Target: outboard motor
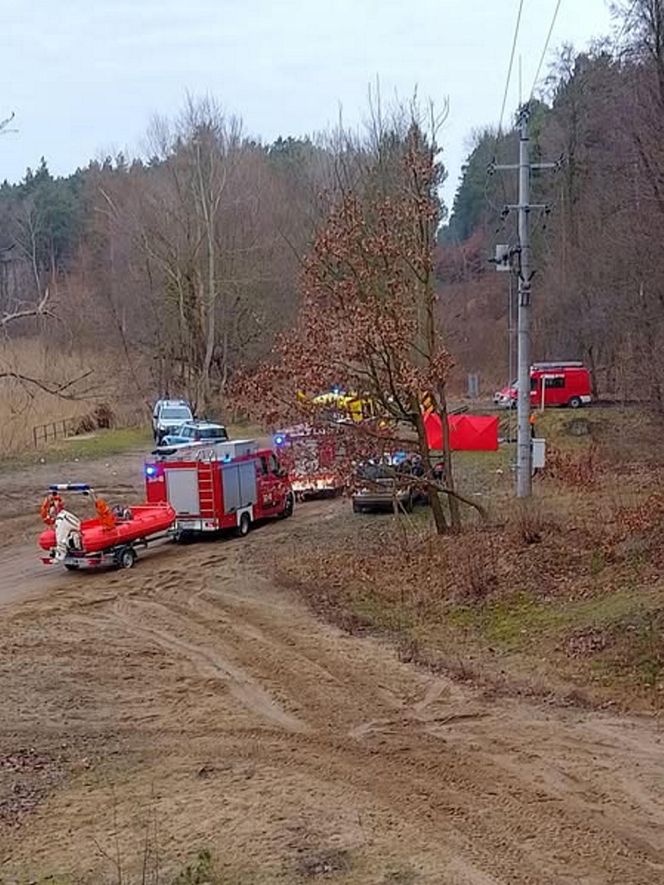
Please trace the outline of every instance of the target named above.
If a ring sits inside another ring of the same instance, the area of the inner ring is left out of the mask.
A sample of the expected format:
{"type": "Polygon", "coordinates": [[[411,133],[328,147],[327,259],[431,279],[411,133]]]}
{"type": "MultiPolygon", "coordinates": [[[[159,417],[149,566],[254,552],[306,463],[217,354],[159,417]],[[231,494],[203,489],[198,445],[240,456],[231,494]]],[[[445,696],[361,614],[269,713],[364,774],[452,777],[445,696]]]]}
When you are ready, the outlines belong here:
{"type": "Polygon", "coordinates": [[[64,560],[69,550],[81,548],[81,537],[80,533],[81,521],[72,513],[62,508],[55,518],[54,526],[56,543],[55,554],[55,559],[59,561],[64,560]]]}

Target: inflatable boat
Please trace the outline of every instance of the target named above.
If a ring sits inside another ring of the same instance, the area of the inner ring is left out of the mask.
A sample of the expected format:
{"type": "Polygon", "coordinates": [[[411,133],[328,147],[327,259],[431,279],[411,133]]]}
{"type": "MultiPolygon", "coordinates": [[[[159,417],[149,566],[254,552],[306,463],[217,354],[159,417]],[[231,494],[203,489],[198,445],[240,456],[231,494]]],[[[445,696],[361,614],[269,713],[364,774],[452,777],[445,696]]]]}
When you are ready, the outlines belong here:
{"type": "Polygon", "coordinates": [[[148,542],[163,538],[175,524],[176,512],[169,503],[159,503],[110,508],[102,499],[96,498],[92,489],[87,484],[62,484],[49,487],[49,494],[42,504],[41,514],[48,527],[39,535],[39,546],[50,554],[45,563],[63,563],[66,567],[75,568],[112,564],[127,568],[132,566],[136,558],[135,547],[147,546],[148,542]],[[62,491],[77,492],[92,498],[98,517],[85,520],[80,520],[64,507],[64,503],[60,495],[62,491]]]}

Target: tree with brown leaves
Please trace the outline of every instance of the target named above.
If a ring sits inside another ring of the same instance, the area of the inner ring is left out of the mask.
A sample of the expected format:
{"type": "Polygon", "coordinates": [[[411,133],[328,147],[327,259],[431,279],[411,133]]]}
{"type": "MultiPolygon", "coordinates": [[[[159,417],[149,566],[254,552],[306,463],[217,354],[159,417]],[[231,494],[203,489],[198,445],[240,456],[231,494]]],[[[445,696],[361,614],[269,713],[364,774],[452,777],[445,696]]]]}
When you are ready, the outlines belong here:
{"type": "Polygon", "coordinates": [[[348,468],[363,458],[380,458],[387,452],[404,447],[419,453],[425,469],[422,481],[428,491],[438,532],[460,529],[459,499],[454,485],[447,433],[442,483],[431,461],[421,404],[426,393],[447,430],[446,381],[452,363],[436,324],[433,253],[440,212],[438,189],[443,174],[434,137],[425,135],[417,117],[413,113],[405,128],[381,129],[379,151],[356,151],[351,161],[347,150],[340,160],[342,168],[331,194],[328,215],[303,263],[301,282],[302,304],[296,328],[279,339],[274,360],[239,378],[235,388],[236,396],[254,417],[273,427],[300,422],[331,431],[342,437],[348,468]],[[315,395],[337,386],[372,401],[384,420],[336,423],[327,409],[312,405],[315,395]],[[449,503],[448,519],[439,493],[446,495],[449,503]],[[389,154],[389,175],[385,174],[389,154]]]}

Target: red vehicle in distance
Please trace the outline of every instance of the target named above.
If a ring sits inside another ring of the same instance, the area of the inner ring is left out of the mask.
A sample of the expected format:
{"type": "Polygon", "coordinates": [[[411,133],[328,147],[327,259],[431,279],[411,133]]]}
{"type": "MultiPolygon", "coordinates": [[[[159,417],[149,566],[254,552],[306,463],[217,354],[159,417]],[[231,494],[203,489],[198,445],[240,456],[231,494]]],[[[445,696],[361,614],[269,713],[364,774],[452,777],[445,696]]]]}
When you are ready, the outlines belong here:
{"type": "MultiPolygon", "coordinates": [[[[530,395],[532,408],[541,408],[558,406],[562,407],[579,408],[590,403],[592,399],[591,373],[581,362],[573,361],[536,362],[531,366],[530,377],[531,388],[530,395]]],[[[509,385],[494,394],[494,404],[501,408],[516,408],[518,389],[516,380],[509,385]]]]}

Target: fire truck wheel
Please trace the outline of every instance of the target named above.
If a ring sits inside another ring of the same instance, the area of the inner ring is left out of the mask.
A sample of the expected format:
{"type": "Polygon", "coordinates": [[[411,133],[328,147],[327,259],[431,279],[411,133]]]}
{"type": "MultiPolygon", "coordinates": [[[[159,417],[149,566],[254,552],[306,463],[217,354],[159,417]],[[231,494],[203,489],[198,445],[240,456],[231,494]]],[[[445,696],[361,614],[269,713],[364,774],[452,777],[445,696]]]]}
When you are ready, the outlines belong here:
{"type": "Polygon", "coordinates": [[[246,512],[241,515],[240,520],[236,532],[239,537],[245,537],[249,533],[251,525],[250,515],[246,512]]]}
{"type": "Polygon", "coordinates": [[[137,556],[135,550],[131,547],[125,547],[117,554],[117,562],[120,568],[127,569],[132,568],[136,561],[137,556]]]}
{"type": "Polygon", "coordinates": [[[580,397],[575,396],[570,399],[568,404],[570,408],[577,409],[582,406],[582,401],[580,397]]]}
{"type": "Polygon", "coordinates": [[[71,571],[75,571],[79,570],[79,566],[76,564],[69,563],[65,563],[65,569],[71,571]]]}

